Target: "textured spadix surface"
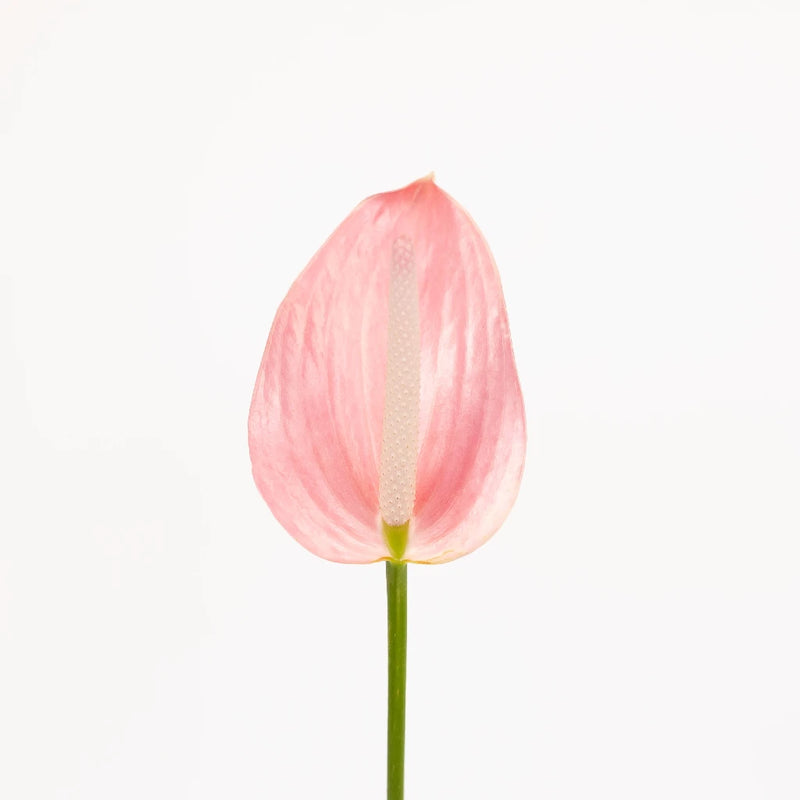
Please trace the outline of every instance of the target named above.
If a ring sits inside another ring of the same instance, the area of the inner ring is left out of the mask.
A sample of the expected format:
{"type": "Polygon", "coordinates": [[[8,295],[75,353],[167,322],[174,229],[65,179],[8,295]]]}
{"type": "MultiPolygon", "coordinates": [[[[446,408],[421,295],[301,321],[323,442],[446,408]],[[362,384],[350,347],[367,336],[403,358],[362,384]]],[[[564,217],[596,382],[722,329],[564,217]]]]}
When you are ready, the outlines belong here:
{"type": "Polygon", "coordinates": [[[318,555],[335,561],[361,563],[390,558],[381,523],[411,523],[403,561],[443,563],[470,552],[488,539],[503,522],[518,492],[525,452],[524,413],[499,276],[487,245],[471,218],[428,177],[397,191],[369,197],[335,230],[290,289],[274,320],[258,374],[249,416],[249,445],[256,485],[278,520],[300,543],[318,555]]]}

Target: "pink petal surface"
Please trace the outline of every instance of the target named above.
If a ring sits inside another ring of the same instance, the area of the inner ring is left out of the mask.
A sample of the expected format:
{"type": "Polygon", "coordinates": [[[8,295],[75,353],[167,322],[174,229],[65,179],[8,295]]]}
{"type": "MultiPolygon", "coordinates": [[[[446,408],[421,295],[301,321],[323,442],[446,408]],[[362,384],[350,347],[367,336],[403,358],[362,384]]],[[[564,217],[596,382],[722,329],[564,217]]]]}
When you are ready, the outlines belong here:
{"type": "Polygon", "coordinates": [[[524,414],[499,276],[487,246],[475,224],[456,202],[426,177],[401,190],[369,197],[337,228],[290,289],[274,320],[257,378],[249,417],[249,443],[254,477],[259,490],[281,524],[308,550],[334,561],[364,563],[391,557],[383,537],[378,500],[380,455],[386,378],[388,302],[392,246],[402,236],[414,243],[419,296],[420,356],[419,435],[415,503],[404,561],[445,562],[470,552],[489,538],[503,522],[518,492],[525,452],[524,414]]]}

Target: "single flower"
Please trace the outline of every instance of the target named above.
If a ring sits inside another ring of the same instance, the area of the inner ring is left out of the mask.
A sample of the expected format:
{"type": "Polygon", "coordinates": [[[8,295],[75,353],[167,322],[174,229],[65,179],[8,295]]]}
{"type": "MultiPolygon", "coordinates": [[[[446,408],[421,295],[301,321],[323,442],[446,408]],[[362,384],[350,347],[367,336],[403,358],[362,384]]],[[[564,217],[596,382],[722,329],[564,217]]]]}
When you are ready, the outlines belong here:
{"type": "Polygon", "coordinates": [[[362,202],[332,234],[293,285],[277,312],[260,366],[249,415],[249,445],[255,483],[279,522],[308,550],[330,560],[354,564],[381,561],[440,563],[468,554],[486,541],[502,524],[518,493],[525,453],[524,411],[499,275],[485,240],[468,214],[433,182],[432,175],[397,191],[375,195],[362,202]]]}

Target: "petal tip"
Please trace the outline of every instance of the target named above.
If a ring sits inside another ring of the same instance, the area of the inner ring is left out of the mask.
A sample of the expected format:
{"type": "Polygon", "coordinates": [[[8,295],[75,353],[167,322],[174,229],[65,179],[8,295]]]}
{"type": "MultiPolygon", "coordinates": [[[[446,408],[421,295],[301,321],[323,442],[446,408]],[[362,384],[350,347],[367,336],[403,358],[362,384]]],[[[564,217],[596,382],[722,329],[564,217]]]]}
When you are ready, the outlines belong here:
{"type": "Polygon", "coordinates": [[[413,187],[420,188],[429,185],[435,185],[435,173],[432,171],[426,175],[416,180],[409,184],[404,188],[408,189],[413,187]]]}

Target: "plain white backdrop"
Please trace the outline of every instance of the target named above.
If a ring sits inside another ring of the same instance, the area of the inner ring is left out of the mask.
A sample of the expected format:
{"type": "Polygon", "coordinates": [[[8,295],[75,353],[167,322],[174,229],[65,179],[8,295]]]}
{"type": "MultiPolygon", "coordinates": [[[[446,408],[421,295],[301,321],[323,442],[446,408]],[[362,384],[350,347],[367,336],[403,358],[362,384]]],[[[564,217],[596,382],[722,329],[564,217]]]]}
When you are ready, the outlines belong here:
{"type": "Polygon", "coordinates": [[[521,498],[500,533],[479,552],[447,566],[410,568],[407,794],[409,800],[464,798],[795,800],[800,794],[800,313],[800,10],[795,2],[322,2],[0,0],[0,797],[8,800],[380,798],[384,794],[385,640],[383,568],[333,565],[310,556],[277,525],[253,487],[247,454],[246,419],[252,385],[274,312],[292,281],[327,235],[361,199],[436,171],[438,182],[470,211],[494,250],[505,288],[531,437],[521,498]]]}

